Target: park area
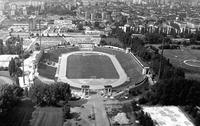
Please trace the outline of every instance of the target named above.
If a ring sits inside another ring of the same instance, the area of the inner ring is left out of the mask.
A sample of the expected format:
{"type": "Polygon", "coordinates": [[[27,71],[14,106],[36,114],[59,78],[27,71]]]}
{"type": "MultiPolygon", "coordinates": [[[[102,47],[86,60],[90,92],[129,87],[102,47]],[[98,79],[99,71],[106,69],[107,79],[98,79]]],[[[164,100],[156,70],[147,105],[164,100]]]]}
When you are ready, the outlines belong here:
{"type": "Polygon", "coordinates": [[[67,74],[66,74],[69,79],[81,79],[79,78],[86,79],[90,78],[101,79],[101,78],[108,79],[118,79],[119,77],[119,76],[112,62],[108,56],[95,54],[89,53],[85,54],[79,53],[81,54],[76,54],[68,56],[67,63],[67,74]]]}
{"type": "Polygon", "coordinates": [[[56,68],[51,66],[47,66],[49,65],[43,63],[39,63],[38,68],[38,72],[40,76],[46,77],[50,79],[54,79],[55,78],[56,68]]]}

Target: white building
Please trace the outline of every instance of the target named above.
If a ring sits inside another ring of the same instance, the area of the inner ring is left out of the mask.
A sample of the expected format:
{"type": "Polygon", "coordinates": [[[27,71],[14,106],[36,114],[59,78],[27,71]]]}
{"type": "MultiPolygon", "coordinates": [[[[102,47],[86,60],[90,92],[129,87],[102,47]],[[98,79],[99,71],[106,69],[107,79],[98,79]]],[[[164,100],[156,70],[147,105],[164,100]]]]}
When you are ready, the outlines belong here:
{"type": "Polygon", "coordinates": [[[15,10],[11,10],[11,14],[10,12],[11,16],[13,16],[15,15],[15,10]]]}
{"type": "Polygon", "coordinates": [[[27,11],[26,7],[23,7],[23,15],[27,15],[27,11]]]}
{"type": "Polygon", "coordinates": [[[23,23],[19,23],[17,24],[13,24],[8,30],[12,31],[11,30],[11,29],[16,32],[21,32],[19,31],[28,32],[29,30],[29,24],[28,23],[22,24],[23,23]]]}
{"type": "Polygon", "coordinates": [[[14,5],[15,7],[14,6],[15,9],[29,6],[35,6],[33,7],[42,6],[44,5],[44,2],[43,1],[35,0],[18,0],[20,1],[10,2],[9,5],[12,10],[14,5]]]}
{"type": "Polygon", "coordinates": [[[28,89],[31,85],[32,83],[33,85],[33,81],[35,77],[36,76],[38,75],[36,65],[37,61],[38,63],[37,59],[38,61],[40,57],[41,59],[42,53],[43,52],[38,51],[34,51],[32,55],[28,58],[24,60],[24,71],[25,75],[23,79],[23,77],[19,77],[19,81],[20,87],[25,88],[27,87],[28,89]]]}
{"type": "Polygon", "coordinates": [[[103,31],[95,30],[85,30],[85,34],[88,35],[97,35],[104,34],[104,32],[103,31]]]}

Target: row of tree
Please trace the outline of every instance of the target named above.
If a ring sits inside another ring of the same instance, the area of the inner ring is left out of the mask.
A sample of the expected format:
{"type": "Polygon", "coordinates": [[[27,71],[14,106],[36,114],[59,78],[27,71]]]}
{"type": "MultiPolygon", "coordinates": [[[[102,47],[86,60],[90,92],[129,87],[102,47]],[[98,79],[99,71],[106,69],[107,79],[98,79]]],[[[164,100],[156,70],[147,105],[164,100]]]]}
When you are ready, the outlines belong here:
{"type": "Polygon", "coordinates": [[[71,94],[70,85],[69,85],[65,83],[57,83],[49,85],[40,83],[35,83],[35,84],[31,86],[29,93],[30,97],[39,105],[44,106],[56,106],[60,100],[65,101],[67,103],[70,98],[71,98],[71,94]]]}
{"type": "Polygon", "coordinates": [[[60,101],[62,101],[65,103],[62,105],[63,111],[63,117],[66,119],[71,118],[70,110],[70,106],[68,102],[71,98],[71,94],[70,85],[65,83],[57,83],[49,85],[39,82],[37,82],[33,85],[32,85],[28,93],[30,98],[38,105],[41,106],[59,106],[60,101]]]}
{"type": "Polygon", "coordinates": [[[17,58],[11,58],[10,62],[9,63],[8,69],[10,76],[15,76],[16,74],[17,77],[22,76],[22,70],[20,69],[21,65],[21,63],[20,59],[16,57],[17,58]]]}
{"type": "Polygon", "coordinates": [[[0,39],[0,54],[22,54],[23,50],[23,38],[20,38],[19,36],[17,37],[11,37],[7,40],[6,41],[5,45],[4,46],[3,41],[4,40],[0,39]]]}
{"type": "Polygon", "coordinates": [[[174,78],[161,80],[153,87],[152,88],[151,94],[149,96],[149,101],[151,101],[153,105],[154,104],[173,105],[179,105],[183,106],[188,105],[196,105],[200,106],[200,94],[199,89],[200,91],[200,85],[198,81],[183,79],[185,78],[178,77],[180,78],[174,78]]]}

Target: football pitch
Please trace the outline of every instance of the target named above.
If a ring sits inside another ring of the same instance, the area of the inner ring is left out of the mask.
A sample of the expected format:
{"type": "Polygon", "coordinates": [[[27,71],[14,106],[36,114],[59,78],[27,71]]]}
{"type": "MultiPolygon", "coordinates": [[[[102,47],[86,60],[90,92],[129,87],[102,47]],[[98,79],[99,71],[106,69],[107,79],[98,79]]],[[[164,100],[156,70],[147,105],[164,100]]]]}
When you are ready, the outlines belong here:
{"type": "Polygon", "coordinates": [[[101,55],[89,53],[85,54],[83,53],[78,54],[70,55],[67,60],[67,71],[66,76],[70,79],[87,79],[92,78],[99,79],[103,78],[104,79],[118,79],[119,77],[119,76],[112,62],[109,57],[105,56],[106,55],[101,55]]]}
{"type": "Polygon", "coordinates": [[[179,50],[164,50],[164,56],[167,58],[169,58],[171,63],[177,67],[180,67],[186,70],[187,71],[198,73],[200,72],[200,68],[196,67],[193,67],[186,64],[183,62],[189,60],[189,61],[192,60],[200,60],[200,51],[198,50],[194,50],[187,48],[183,47],[179,50]]]}
{"type": "Polygon", "coordinates": [[[190,62],[194,60],[197,61],[195,60],[199,61],[200,59],[200,50],[195,50],[191,49],[188,47],[183,47],[179,50],[164,50],[164,56],[169,59],[170,59],[170,64],[171,62],[174,66],[179,67],[181,67],[185,72],[185,76],[187,79],[198,80],[200,81],[199,77],[200,75],[200,67],[199,62],[195,62],[191,63],[194,65],[189,65],[191,64],[190,62]],[[199,67],[194,67],[197,66],[199,67]]]}

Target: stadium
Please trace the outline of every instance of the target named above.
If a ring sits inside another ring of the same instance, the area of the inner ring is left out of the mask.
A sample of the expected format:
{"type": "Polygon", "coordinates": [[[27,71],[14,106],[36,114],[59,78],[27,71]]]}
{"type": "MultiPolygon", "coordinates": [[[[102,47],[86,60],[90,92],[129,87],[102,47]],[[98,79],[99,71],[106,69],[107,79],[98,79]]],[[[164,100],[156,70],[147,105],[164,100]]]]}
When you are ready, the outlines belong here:
{"type": "Polygon", "coordinates": [[[145,77],[145,68],[140,62],[133,54],[126,50],[120,48],[109,46],[99,46],[95,44],[89,43],[80,43],[77,45],[71,45],[57,46],[46,48],[43,55],[42,60],[39,64],[38,68],[39,76],[50,79],[55,80],[59,82],[69,83],[72,88],[80,88],[85,85],[88,85],[90,89],[94,90],[99,89],[104,89],[104,87],[109,85],[114,88],[125,88],[134,86],[144,81],[145,77]]]}

